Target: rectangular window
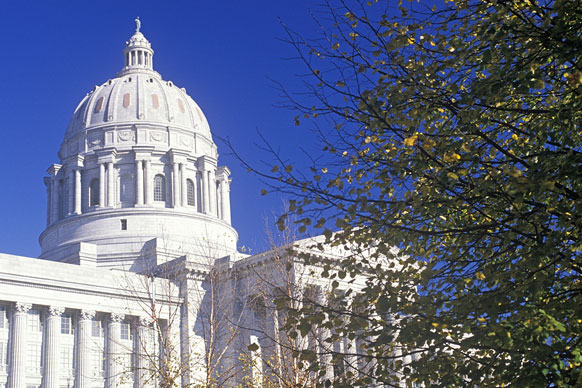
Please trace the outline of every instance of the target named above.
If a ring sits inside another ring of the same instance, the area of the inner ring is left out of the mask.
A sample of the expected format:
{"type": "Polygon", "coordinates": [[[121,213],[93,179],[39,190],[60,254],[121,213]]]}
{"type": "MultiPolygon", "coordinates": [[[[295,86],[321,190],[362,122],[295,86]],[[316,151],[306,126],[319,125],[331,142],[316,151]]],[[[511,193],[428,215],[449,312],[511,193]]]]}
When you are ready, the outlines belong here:
{"type": "Polygon", "coordinates": [[[66,372],[65,373],[66,375],[70,375],[70,372],[73,368],[73,351],[72,347],[68,346],[61,348],[61,369],[66,372]]]}
{"type": "Polygon", "coordinates": [[[61,318],[61,334],[73,334],[73,331],[71,317],[70,315],[62,315],[61,318]]]}
{"type": "Polygon", "coordinates": [[[35,375],[39,375],[41,371],[40,372],[41,364],[41,344],[28,344],[27,365],[27,372],[35,375]]]}
{"type": "Polygon", "coordinates": [[[7,315],[6,306],[0,305],[0,329],[6,329],[8,328],[8,324],[7,315]]]}
{"type": "Polygon", "coordinates": [[[104,372],[104,367],[105,359],[102,352],[98,350],[94,350],[91,354],[91,365],[95,375],[102,375],[103,370],[104,372]]]}
{"type": "Polygon", "coordinates": [[[100,320],[93,320],[92,323],[92,336],[95,337],[103,337],[103,330],[102,321],[100,320]]]}
{"type": "Polygon", "coordinates": [[[6,370],[8,355],[8,349],[7,342],[0,342],[0,371],[1,371],[5,372],[6,370]]]}
{"type": "Polygon", "coordinates": [[[38,332],[42,330],[41,326],[40,313],[38,310],[32,309],[28,311],[27,320],[27,328],[29,332],[38,332]]]}
{"type": "Polygon", "coordinates": [[[125,322],[122,322],[121,325],[121,336],[120,336],[122,340],[129,340],[133,339],[133,333],[132,333],[130,324],[125,322]]]}
{"type": "Polygon", "coordinates": [[[127,219],[121,219],[121,230],[127,230],[127,219]]]}

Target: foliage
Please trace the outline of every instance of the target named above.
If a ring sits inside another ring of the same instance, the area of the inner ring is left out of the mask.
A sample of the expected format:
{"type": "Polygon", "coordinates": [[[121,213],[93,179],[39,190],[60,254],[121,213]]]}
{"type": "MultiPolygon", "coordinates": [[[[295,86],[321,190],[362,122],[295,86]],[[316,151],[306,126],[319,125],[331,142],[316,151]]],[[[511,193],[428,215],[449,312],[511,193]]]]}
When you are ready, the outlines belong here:
{"type": "MultiPolygon", "coordinates": [[[[352,309],[327,310],[326,314],[304,314],[304,325],[324,325],[334,329],[335,336],[355,335],[363,345],[358,357],[377,360],[373,378],[385,384],[422,383],[426,386],[570,386],[582,383],[581,366],[582,300],[581,296],[582,156],[581,150],[582,81],[582,6],[571,0],[539,0],[491,1],[453,0],[427,9],[426,3],[346,2],[328,4],[325,13],[317,18],[322,36],[308,40],[286,27],[289,39],[310,72],[306,81],[308,95],[287,93],[292,106],[300,111],[296,125],[306,121],[319,127],[325,153],[315,161],[308,176],[280,158],[270,172],[259,171],[271,188],[291,194],[290,213],[297,213],[301,232],[315,226],[335,245],[350,244],[361,251],[375,247],[371,259],[389,257],[395,265],[369,266],[373,271],[364,289],[354,291],[352,309]],[[403,375],[395,376],[394,367],[402,369],[403,375]],[[396,246],[401,250],[396,256],[390,248],[396,246]]],[[[357,255],[342,262],[338,271],[324,271],[322,276],[355,278],[363,273],[357,255]]],[[[369,384],[371,376],[352,376],[351,385],[369,384]]]]}

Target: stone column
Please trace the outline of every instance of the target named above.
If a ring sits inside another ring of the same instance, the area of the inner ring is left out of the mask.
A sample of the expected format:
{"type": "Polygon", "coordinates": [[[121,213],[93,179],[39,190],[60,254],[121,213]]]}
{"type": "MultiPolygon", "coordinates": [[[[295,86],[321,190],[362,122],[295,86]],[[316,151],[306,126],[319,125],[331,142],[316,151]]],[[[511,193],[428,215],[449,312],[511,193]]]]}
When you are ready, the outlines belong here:
{"type": "Polygon", "coordinates": [[[202,212],[206,214],[208,214],[210,210],[209,206],[208,175],[208,171],[202,169],[201,174],[202,179],[201,182],[201,189],[203,202],[202,205],[202,212]]]}
{"type": "Polygon", "coordinates": [[[10,359],[9,365],[10,367],[8,384],[7,385],[8,388],[25,388],[27,353],[26,327],[27,319],[27,314],[33,305],[17,302],[14,304],[11,331],[11,342],[9,359],[10,359]]]}
{"type": "Polygon", "coordinates": [[[228,179],[220,181],[221,199],[221,210],[222,208],[221,215],[223,220],[230,224],[231,222],[230,198],[230,185],[228,179]]]}
{"type": "Polygon", "coordinates": [[[106,381],[105,388],[117,388],[117,383],[120,376],[121,351],[120,353],[120,339],[121,323],[124,319],[124,315],[115,313],[112,313],[108,322],[107,339],[107,349],[106,354],[107,362],[106,381]]]}
{"type": "Polygon", "coordinates": [[[215,170],[213,169],[209,171],[208,186],[208,191],[210,200],[209,203],[209,212],[213,215],[217,216],[217,206],[216,208],[217,200],[217,190],[215,170]]]}
{"type": "Polygon", "coordinates": [[[91,340],[92,320],[95,315],[95,311],[91,310],[81,310],[78,323],[78,332],[77,336],[78,340],[78,348],[77,352],[78,356],[78,361],[76,369],[76,388],[89,388],[91,385],[91,340]]]}
{"type": "Polygon", "coordinates": [[[51,179],[51,216],[51,223],[58,221],[59,217],[59,182],[55,175],[51,179]]]}
{"type": "Polygon", "coordinates": [[[77,214],[81,214],[81,194],[82,196],[81,187],[81,172],[78,168],[74,170],[75,182],[75,188],[74,209],[74,213],[77,214]]]}
{"type": "Polygon", "coordinates": [[[100,172],[99,179],[99,207],[103,208],[104,207],[106,206],[105,195],[105,164],[103,163],[99,163],[99,174],[100,172]]]}
{"type": "Polygon", "coordinates": [[[71,169],[69,172],[68,183],[68,201],[67,214],[73,214],[74,210],[74,206],[75,184],[75,170],[71,169]]]}
{"type": "MultiPolygon", "coordinates": [[[[327,340],[331,334],[329,329],[323,327],[318,330],[317,337],[317,345],[319,357],[321,363],[325,369],[325,379],[333,379],[333,374],[332,355],[331,353],[333,345],[327,342],[327,340]]],[[[316,308],[323,310],[328,301],[325,289],[320,288],[317,293],[316,298],[316,304],[318,305],[316,308]]]]}
{"type": "Polygon", "coordinates": [[[274,364],[273,368],[275,369],[279,384],[279,386],[282,386],[279,376],[284,376],[285,371],[284,370],[285,365],[283,364],[282,353],[281,332],[279,318],[279,312],[274,302],[274,296],[266,298],[266,303],[267,317],[271,317],[272,321],[272,325],[267,325],[267,330],[272,329],[272,333],[270,332],[267,334],[272,338],[273,342],[273,354],[272,356],[274,364]]]}
{"type": "Polygon", "coordinates": [[[177,162],[173,162],[172,166],[173,168],[172,177],[172,181],[173,185],[172,186],[173,190],[172,191],[173,207],[179,207],[181,203],[180,198],[180,192],[181,192],[179,184],[180,183],[179,172],[179,165],[177,162]]]}
{"type": "Polygon", "coordinates": [[[108,162],[107,165],[107,198],[107,206],[112,207],[115,205],[114,179],[114,173],[113,162],[108,162]]]}
{"type": "Polygon", "coordinates": [[[146,205],[150,205],[152,204],[153,196],[153,180],[151,174],[151,162],[150,160],[146,160],[144,161],[145,165],[144,167],[145,183],[145,203],[146,205]]]}
{"type": "Polygon", "coordinates": [[[180,189],[181,197],[181,206],[185,207],[186,205],[187,207],[187,193],[186,172],[186,165],[182,163],[180,163],[181,184],[181,191],[180,189]]]}
{"type": "Polygon", "coordinates": [[[138,321],[136,337],[136,354],[137,352],[135,371],[135,386],[140,387],[144,387],[149,379],[149,374],[150,368],[148,364],[149,360],[155,355],[150,352],[155,351],[150,342],[150,336],[152,328],[150,327],[151,323],[151,319],[146,317],[140,317],[138,321]]]}
{"type": "Polygon", "coordinates": [[[143,161],[141,160],[136,160],[136,204],[139,205],[143,205],[144,201],[144,193],[143,170],[143,161]]]}
{"type": "Polygon", "coordinates": [[[57,387],[59,384],[60,361],[59,352],[60,350],[59,343],[61,320],[61,315],[65,312],[63,307],[50,306],[48,310],[48,315],[46,321],[45,359],[44,384],[45,387],[57,387]]]}

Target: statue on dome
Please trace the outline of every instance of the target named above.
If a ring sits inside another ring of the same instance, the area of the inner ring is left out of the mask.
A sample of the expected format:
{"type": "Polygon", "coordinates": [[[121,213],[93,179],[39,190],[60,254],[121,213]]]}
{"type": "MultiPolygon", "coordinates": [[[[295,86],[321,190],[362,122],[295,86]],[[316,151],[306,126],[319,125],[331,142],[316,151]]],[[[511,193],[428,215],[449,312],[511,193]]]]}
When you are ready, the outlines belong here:
{"type": "Polygon", "coordinates": [[[139,16],[135,19],[136,27],[136,32],[140,32],[141,24],[141,20],[140,22],[139,16]]]}

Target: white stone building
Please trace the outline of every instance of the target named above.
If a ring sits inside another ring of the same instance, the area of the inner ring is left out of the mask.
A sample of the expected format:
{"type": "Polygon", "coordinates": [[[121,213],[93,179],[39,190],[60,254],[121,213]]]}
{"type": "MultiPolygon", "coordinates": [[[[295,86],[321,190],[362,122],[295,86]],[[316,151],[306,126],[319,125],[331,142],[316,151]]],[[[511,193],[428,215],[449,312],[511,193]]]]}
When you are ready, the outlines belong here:
{"type": "MultiPolygon", "coordinates": [[[[140,31],[139,26],[122,51],[125,65],[115,77],[96,87],[83,98],[75,110],[58,153],[59,162],[50,166],[45,180],[47,191],[47,227],[40,237],[42,252],[39,259],[0,254],[0,388],[125,387],[155,386],[171,363],[179,365],[177,383],[186,386],[207,384],[209,379],[241,381],[241,375],[262,375],[260,361],[245,367],[241,354],[250,342],[257,342],[262,351],[281,358],[281,348],[276,342],[278,320],[251,302],[249,297],[260,292],[270,297],[270,291],[256,285],[260,278],[278,272],[272,253],[248,257],[236,251],[237,233],[230,223],[229,168],[217,164],[217,152],[207,120],[201,110],[184,89],[162,79],[153,66],[153,48],[140,31]]],[[[311,273],[309,282],[323,290],[325,285],[311,273]]],[[[356,345],[345,342],[340,348],[356,345]]]]}

